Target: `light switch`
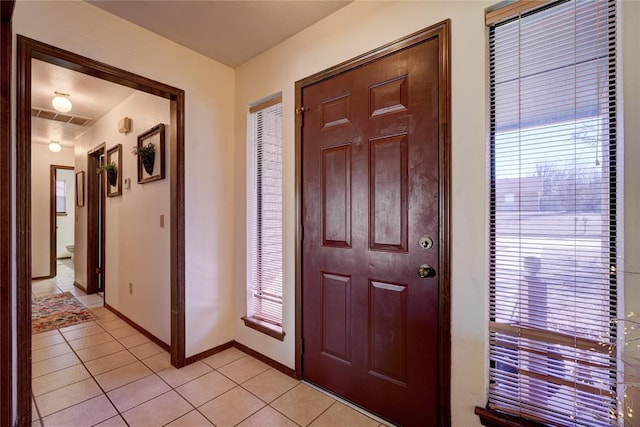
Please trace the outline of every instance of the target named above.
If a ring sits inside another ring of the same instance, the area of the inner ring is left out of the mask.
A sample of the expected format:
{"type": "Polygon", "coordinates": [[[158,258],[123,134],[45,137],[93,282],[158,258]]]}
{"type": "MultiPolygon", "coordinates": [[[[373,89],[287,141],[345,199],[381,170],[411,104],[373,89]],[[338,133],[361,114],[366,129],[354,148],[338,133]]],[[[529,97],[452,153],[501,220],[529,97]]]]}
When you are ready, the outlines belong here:
{"type": "Polygon", "coordinates": [[[164,228],[164,215],[160,215],[160,227],[163,228],[164,228]]]}

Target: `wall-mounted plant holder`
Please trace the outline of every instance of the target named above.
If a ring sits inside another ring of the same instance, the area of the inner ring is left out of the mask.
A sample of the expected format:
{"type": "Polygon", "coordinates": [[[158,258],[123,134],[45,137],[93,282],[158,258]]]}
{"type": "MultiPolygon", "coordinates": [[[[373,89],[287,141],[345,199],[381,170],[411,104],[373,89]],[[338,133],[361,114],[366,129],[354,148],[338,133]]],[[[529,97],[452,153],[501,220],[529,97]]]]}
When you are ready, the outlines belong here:
{"type": "Polygon", "coordinates": [[[159,124],[138,136],[137,145],[132,149],[133,154],[138,156],[138,183],[142,184],[153,181],[160,180],[165,178],[165,124],[159,124]]]}
{"type": "Polygon", "coordinates": [[[107,179],[107,197],[116,197],[122,195],[122,144],[118,144],[107,151],[106,161],[106,165],[112,165],[113,167],[105,168],[107,179]]]}

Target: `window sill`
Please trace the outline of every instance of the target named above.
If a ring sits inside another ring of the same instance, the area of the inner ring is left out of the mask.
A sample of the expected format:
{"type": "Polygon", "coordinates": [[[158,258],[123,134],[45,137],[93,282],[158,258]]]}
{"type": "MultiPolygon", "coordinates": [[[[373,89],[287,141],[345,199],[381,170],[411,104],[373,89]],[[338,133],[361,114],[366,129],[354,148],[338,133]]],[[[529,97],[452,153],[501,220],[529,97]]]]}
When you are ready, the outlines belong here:
{"type": "Polygon", "coordinates": [[[491,427],[541,427],[544,425],[509,415],[487,408],[476,407],[474,413],[480,418],[482,426],[491,427]]]}
{"type": "Polygon", "coordinates": [[[282,341],[284,340],[285,333],[281,327],[268,323],[252,317],[244,316],[242,319],[247,327],[248,327],[263,333],[279,340],[282,341]]]}

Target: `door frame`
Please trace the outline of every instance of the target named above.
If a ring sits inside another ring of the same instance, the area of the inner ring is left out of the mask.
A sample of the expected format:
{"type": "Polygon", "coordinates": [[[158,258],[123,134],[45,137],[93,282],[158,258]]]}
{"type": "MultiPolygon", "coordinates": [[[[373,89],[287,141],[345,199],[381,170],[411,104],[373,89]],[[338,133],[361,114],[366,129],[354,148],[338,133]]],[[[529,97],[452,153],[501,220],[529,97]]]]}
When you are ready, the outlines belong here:
{"type": "Polygon", "coordinates": [[[450,58],[450,19],[439,23],[390,43],[300,80],[295,83],[295,201],[296,209],[295,254],[295,372],[298,379],[304,379],[302,359],[303,348],[302,323],[304,312],[302,301],[302,257],[302,240],[303,236],[302,221],[302,161],[303,135],[302,131],[304,106],[302,100],[302,92],[305,88],[431,39],[437,38],[439,47],[439,122],[440,126],[439,139],[439,211],[440,219],[439,228],[440,238],[439,270],[438,274],[439,290],[438,379],[439,426],[449,426],[451,415],[450,389],[451,375],[451,318],[450,261],[451,153],[451,134],[450,130],[451,116],[450,99],[451,95],[450,58]]]}
{"type": "Polygon", "coordinates": [[[36,59],[164,98],[170,101],[169,151],[170,201],[170,231],[171,341],[171,364],[178,368],[185,365],[185,193],[184,172],[185,94],[183,90],[23,36],[17,34],[17,60],[16,183],[16,264],[17,286],[16,297],[17,361],[15,369],[17,378],[17,425],[30,425],[31,421],[31,230],[31,180],[31,60],[36,59]]]}
{"type": "MultiPolygon", "coordinates": [[[[87,152],[87,183],[86,192],[87,200],[86,204],[87,208],[87,280],[85,285],[87,294],[95,294],[100,290],[99,276],[104,286],[105,238],[106,234],[105,217],[105,205],[106,201],[103,174],[97,172],[98,168],[102,166],[100,159],[100,155],[106,155],[106,143],[104,142],[87,152]],[[96,270],[99,260],[102,270],[100,277],[96,270]],[[96,191],[98,186],[102,186],[101,191],[96,191]],[[100,215],[102,216],[102,221],[97,220],[100,215]],[[98,239],[98,233],[102,235],[98,239]],[[101,201],[97,200],[101,197],[101,201]]],[[[103,297],[103,303],[107,300],[103,297]]]]}
{"type": "Polygon", "coordinates": [[[12,168],[12,136],[13,126],[11,118],[12,62],[13,37],[12,32],[12,18],[15,4],[15,0],[0,1],[0,65],[0,425],[8,426],[13,424],[14,408],[15,400],[13,396],[16,383],[13,377],[13,354],[14,350],[13,339],[14,324],[13,317],[13,302],[14,292],[12,276],[13,272],[13,247],[12,236],[13,226],[12,201],[13,197],[12,168]]]}
{"type": "Polygon", "coordinates": [[[56,191],[57,171],[58,169],[67,170],[74,170],[74,166],[55,165],[53,163],[50,167],[50,277],[57,277],[57,220],[56,197],[56,191]]]}

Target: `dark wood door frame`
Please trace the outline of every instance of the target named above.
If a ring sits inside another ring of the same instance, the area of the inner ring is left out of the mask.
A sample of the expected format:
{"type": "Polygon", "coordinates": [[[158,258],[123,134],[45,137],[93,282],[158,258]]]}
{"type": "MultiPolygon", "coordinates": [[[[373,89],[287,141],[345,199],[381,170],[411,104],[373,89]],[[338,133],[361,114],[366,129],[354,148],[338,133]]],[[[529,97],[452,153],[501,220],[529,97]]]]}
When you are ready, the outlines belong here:
{"type": "Polygon", "coordinates": [[[74,166],[50,165],[50,277],[57,277],[57,220],[56,197],[56,191],[57,171],[58,169],[69,170],[73,170],[74,166]]]}
{"type": "Polygon", "coordinates": [[[92,294],[97,293],[100,289],[100,282],[104,283],[105,241],[105,204],[106,200],[105,193],[105,182],[104,178],[105,174],[97,173],[98,168],[102,165],[103,159],[100,158],[106,154],[106,143],[103,142],[91,150],[87,154],[87,183],[86,192],[87,198],[86,202],[87,210],[87,277],[85,285],[87,294],[92,294]],[[98,264],[102,270],[100,275],[97,268],[98,264]]]}
{"type": "MultiPolygon", "coordinates": [[[[17,409],[18,425],[31,425],[31,248],[30,244],[31,192],[30,174],[31,170],[31,61],[36,59],[164,98],[170,101],[169,143],[170,209],[171,317],[171,362],[174,367],[185,366],[185,272],[184,247],[185,243],[184,208],[184,156],[185,94],[182,90],[61,49],[18,35],[17,40],[17,142],[16,164],[17,224],[16,228],[17,288],[16,302],[17,308],[17,409]]],[[[10,59],[1,63],[11,64],[10,59]]]]}
{"type": "Polygon", "coordinates": [[[302,300],[302,239],[303,235],[302,224],[302,157],[303,145],[302,136],[303,116],[300,112],[304,109],[302,94],[304,88],[412,46],[432,38],[438,39],[440,53],[439,72],[440,133],[439,142],[440,169],[439,174],[440,180],[439,199],[440,231],[439,288],[439,322],[440,320],[438,365],[439,373],[439,426],[449,426],[451,421],[450,384],[451,369],[450,270],[450,213],[451,197],[450,193],[451,161],[450,147],[451,143],[450,125],[451,119],[450,98],[451,90],[450,67],[450,21],[447,20],[388,44],[301,80],[295,83],[296,121],[295,147],[296,193],[296,217],[298,226],[296,230],[296,311],[295,370],[298,378],[304,378],[302,362],[303,341],[302,332],[302,318],[304,314],[302,300]]]}
{"type": "Polygon", "coordinates": [[[0,425],[8,426],[13,424],[13,410],[14,404],[13,391],[16,380],[12,378],[13,370],[13,312],[12,251],[12,159],[12,138],[11,103],[12,81],[11,69],[12,65],[12,18],[15,0],[2,0],[0,4],[0,155],[0,425]]]}

